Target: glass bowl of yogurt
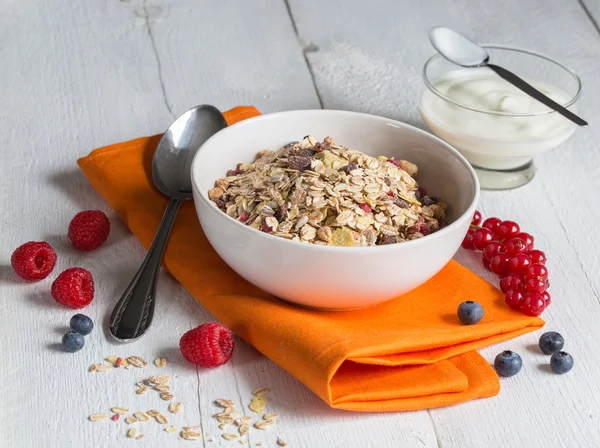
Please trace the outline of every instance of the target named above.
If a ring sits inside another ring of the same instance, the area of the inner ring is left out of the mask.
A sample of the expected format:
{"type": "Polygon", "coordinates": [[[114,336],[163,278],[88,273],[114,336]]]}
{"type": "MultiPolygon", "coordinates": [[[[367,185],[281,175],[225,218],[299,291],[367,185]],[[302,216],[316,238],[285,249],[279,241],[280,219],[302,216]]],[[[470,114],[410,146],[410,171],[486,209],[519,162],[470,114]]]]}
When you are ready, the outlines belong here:
{"type": "MultiPolygon", "coordinates": [[[[471,163],[479,177],[482,188],[491,189],[508,189],[524,185],[533,178],[535,171],[533,160],[534,155],[554,148],[566,141],[574,132],[577,126],[567,119],[521,91],[486,67],[472,68],[458,67],[436,53],[426,63],[423,70],[424,85],[419,102],[419,110],[423,119],[432,132],[459,150],[471,163]]],[[[577,114],[577,103],[581,93],[581,81],[574,71],[548,56],[517,48],[497,45],[482,45],[490,55],[490,60],[512,71],[558,103],[577,114]]]]}

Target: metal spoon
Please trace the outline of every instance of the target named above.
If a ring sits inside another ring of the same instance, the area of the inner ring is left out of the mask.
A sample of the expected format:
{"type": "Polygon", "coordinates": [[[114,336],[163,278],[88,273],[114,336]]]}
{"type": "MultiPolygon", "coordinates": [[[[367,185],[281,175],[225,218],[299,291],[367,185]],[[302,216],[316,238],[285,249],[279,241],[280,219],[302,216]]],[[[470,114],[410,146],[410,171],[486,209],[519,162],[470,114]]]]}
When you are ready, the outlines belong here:
{"type": "Polygon", "coordinates": [[[152,166],[152,176],[155,184],[162,193],[171,197],[151,246],[142,264],[111,314],[109,327],[111,334],[120,341],[131,341],[143,335],[151,324],[155,305],[155,288],[164,251],[177,213],[183,201],[192,198],[192,190],[190,170],[193,157],[202,144],[210,137],[228,125],[218,109],[208,104],[192,108],[179,117],[167,130],[161,139],[155,151],[152,166]]]}
{"type": "Polygon", "coordinates": [[[587,122],[554,101],[536,89],[524,80],[513,73],[499,66],[489,63],[489,55],[484,48],[462,35],[446,27],[432,27],[428,32],[430,41],[434,48],[445,58],[451,62],[463,67],[481,67],[485,66],[491,69],[501,77],[541,103],[554,110],[579,126],[588,126],[587,122]]]}

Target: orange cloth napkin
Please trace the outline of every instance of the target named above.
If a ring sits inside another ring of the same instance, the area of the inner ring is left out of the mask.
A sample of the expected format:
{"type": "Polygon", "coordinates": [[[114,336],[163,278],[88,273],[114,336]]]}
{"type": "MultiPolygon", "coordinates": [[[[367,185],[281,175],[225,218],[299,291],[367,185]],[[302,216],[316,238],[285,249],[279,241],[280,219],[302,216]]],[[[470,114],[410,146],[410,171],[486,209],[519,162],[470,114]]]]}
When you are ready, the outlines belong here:
{"type": "MultiPolygon", "coordinates": [[[[333,408],[361,411],[402,411],[439,407],[497,394],[501,385],[493,369],[475,350],[540,328],[544,322],[540,319],[525,316],[511,310],[503,304],[503,295],[493,286],[453,261],[429,282],[400,298],[366,309],[348,312],[322,312],[299,308],[278,300],[242,279],[219,258],[202,232],[193,203],[189,200],[180,210],[165,254],[164,265],[200,303],[241,337],[301,381],[333,408]],[[456,316],[457,304],[468,299],[478,300],[485,308],[485,316],[478,325],[462,326],[456,316]]],[[[103,196],[145,247],[149,248],[168,201],[153,185],[151,178],[151,160],[159,139],[159,135],[100,148],[78,161],[80,168],[99,193],[103,196]]],[[[254,107],[239,107],[224,113],[229,124],[260,114],[254,107]]]]}

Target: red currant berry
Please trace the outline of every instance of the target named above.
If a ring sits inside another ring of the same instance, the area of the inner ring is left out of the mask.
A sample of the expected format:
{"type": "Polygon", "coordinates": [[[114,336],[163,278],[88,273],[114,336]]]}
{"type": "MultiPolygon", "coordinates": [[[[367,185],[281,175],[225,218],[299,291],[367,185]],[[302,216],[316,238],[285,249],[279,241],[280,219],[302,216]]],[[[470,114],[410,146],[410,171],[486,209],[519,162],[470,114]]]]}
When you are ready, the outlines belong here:
{"type": "Polygon", "coordinates": [[[488,218],[483,222],[482,227],[487,228],[495,232],[495,231],[502,221],[498,218],[494,217],[489,217],[491,218],[488,218]]]}
{"type": "Polygon", "coordinates": [[[519,233],[520,229],[519,225],[513,221],[502,221],[495,231],[495,238],[501,241],[505,241],[513,237],[519,233]]]}
{"type": "Polygon", "coordinates": [[[520,290],[523,285],[523,280],[521,276],[517,274],[511,274],[501,279],[500,284],[500,289],[505,293],[511,290],[520,290]]]}
{"type": "Polygon", "coordinates": [[[469,250],[475,250],[474,246],[473,245],[473,240],[472,240],[475,229],[469,229],[461,245],[464,249],[469,250]]]}
{"type": "Polygon", "coordinates": [[[482,254],[481,260],[483,265],[486,269],[491,271],[490,264],[490,260],[486,258],[484,254],[482,254]]]}
{"type": "Polygon", "coordinates": [[[517,255],[509,259],[507,264],[507,268],[509,273],[514,273],[524,275],[531,264],[531,260],[528,255],[522,254],[517,254],[517,255]]]}
{"type": "Polygon", "coordinates": [[[542,314],[546,307],[544,300],[540,294],[527,294],[521,304],[521,309],[524,314],[530,316],[538,316],[542,314]]]}
{"type": "Polygon", "coordinates": [[[525,232],[520,232],[514,236],[514,238],[518,238],[524,241],[527,247],[528,252],[529,251],[533,250],[534,246],[534,237],[531,235],[525,232]]]}
{"type": "Polygon", "coordinates": [[[528,254],[533,264],[540,264],[545,265],[547,259],[545,253],[539,250],[532,250],[528,254]]]}
{"type": "Polygon", "coordinates": [[[546,282],[545,280],[541,280],[536,278],[528,278],[525,283],[525,287],[527,292],[531,294],[536,294],[534,293],[540,294],[545,291],[547,287],[546,282]]]}
{"type": "Polygon", "coordinates": [[[482,218],[482,216],[481,214],[477,209],[474,213],[471,224],[471,226],[479,226],[481,222],[482,218]]]}
{"type": "Polygon", "coordinates": [[[483,252],[483,254],[488,261],[490,260],[496,255],[504,252],[504,248],[502,244],[501,243],[492,241],[484,247],[483,252]]]}
{"type": "Polygon", "coordinates": [[[478,250],[483,250],[487,244],[488,244],[492,241],[494,235],[492,231],[488,229],[484,228],[478,228],[474,233],[472,238],[473,246],[478,250]]]}
{"type": "Polygon", "coordinates": [[[529,266],[525,274],[526,279],[533,278],[545,281],[548,279],[548,269],[542,264],[533,264],[529,266]]]}
{"type": "Polygon", "coordinates": [[[546,291],[544,291],[544,292],[540,294],[545,303],[546,307],[547,308],[551,303],[551,298],[550,294],[546,291]]]}
{"type": "Polygon", "coordinates": [[[521,308],[521,305],[525,296],[520,290],[510,290],[506,292],[505,300],[507,304],[511,309],[518,310],[521,308]]]}
{"type": "Polygon", "coordinates": [[[526,243],[521,239],[517,238],[513,238],[505,243],[505,250],[507,254],[511,257],[513,257],[518,254],[527,252],[527,248],[526,243]]]}
{"type": "Polygon", "coordinates": [[[509,258],[505,253],[501,253],[494,256],[490,261],[490,269],[501,278],[506,277],[509,273],[508,264],[509,258]]]}

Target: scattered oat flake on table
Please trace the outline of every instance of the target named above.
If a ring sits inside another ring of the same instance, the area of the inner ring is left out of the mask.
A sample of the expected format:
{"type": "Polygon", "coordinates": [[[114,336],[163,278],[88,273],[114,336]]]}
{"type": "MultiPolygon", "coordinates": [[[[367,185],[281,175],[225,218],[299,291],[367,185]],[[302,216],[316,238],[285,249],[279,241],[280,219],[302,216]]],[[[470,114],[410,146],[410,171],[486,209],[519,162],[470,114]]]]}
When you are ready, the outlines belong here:
{"type": "Polygon", "coordinates": [[[127,436],[127,438],[136,438],[137,434],[137,429],[135,428],[129,428],[126,434],[127,436]]]}
{"type": "Polygon", "coordinates": [[[201,430],[201,427],[199,426],[186,426],[182,428],[183,431],[187,431],[196,432],[201,430]]]}
{"type": "Polygon", "coordinates": [[[159,413],[159,414],[155,416],[155,420],[160,424],[168,424],[168,420],[164,415],[159,413]]]}
{"type": "Polygon", "coordinates": [[[281,446],[282,447],[288,446],[287,445],[287,443],[283,440],[279,438],[277,440],[277,445],[281,446]]]}
{"type": "Polygon", "coordinates": [[[224,433],[223,435],[222,433],[222,438],[229,441],[234,441],[239,439],[239,437],[237,435],[229,433],[224,433]]]}
{"type": "Polygon", "coordinates": [[[215,418],[221,423],[224,423],[229,424],[233,422],[233,418],[231,416],[225,415],[219,415],[215,418]]]}
{"type": "Polygon", "coordinates": [[[128,424],[132,424],[138,421],[134,416],[128,416],[125,420],[126,423],[128,424]]]}
{"type": "Polygon", "coordinates": [[[135,367],[140,368],[147,366],[147,361],[146,361],[142,358],[138,356],[131,356],[127,358],[126,357],[127,362],[135,367]]]}
{"type": "Polygon", "coordinates": [[[166,385],[157,385],[153,387],[155,388],[154,389],[159,392],[170,392],[170,386],[166,385]]]}
{"type": "Polygon", "coordinates": [[[240,435],[243,435],[242,436],[248,433],[250,428],[249,424],[245,423],[240,426],[239,427],[238,432],[239,430],[240,435]]]}
{"type": "Polygon", "coordinates": [[[146,414],[150,416],[150,417],[154,417],[160,414],[161,413],[157,410],[151,409],[153,410],[146,411],[146,414]]]}
{"type": "Polygon", "coordinates": [[[167,359],[163,357],[159,357],[154,360],[154,364],[159,368],[164,368],[167,364],[167,359]]]}
{"type": "Polygon", "coordinates": [[[168,408],[169,412],[173,413],[174,414],[179,414],[183,409],[183,404],[179,402],[172,402],[169,406],[168,408]]]}
{"type": "Polygon", "coordinates": [[[224,424],[220,424],[219,427],[222,431],[223,430],[227,427],[227,424],[223,423],[224,424]]]}
{"type": "Polygon", "coordinates": [[[112,407],[111,410],[113,413],[121,415],[125,415],[129,413],[129,409],[122,407],[112,407]]]}
{"type": "Polygon", "coordinates": [[[271,389],[265,388],[258,388],[252,391],[252,395],[257,396],[257,397],[266,395],[270,390],[271,389]]]}
{"type": "Polygon", "coordinates": [[[257,443],[256,442],[256,446],[262,447],[263,445],[263,443],[261,442],[257,443]]]}
{"type": "Polygon", "coordinates": [[[248,441],[245,439],[241,439],[243,440],[239,440],[239,443],[242,445],[248,445],[248,441]]]}
{"type": "Polygon", "coordinates": [[[136,394],[140,395],[144,394],[148,390],[146,386],[144,385],[143,385],[136,390],[136,394]]]}
{"type": "Polygon", "coordinates": [[[261,430],[265,430],[269,427],[274,425],[274,421],[268,421],[264,420],[254,424],[254,427],[261,430]]]}
{"type": "Polygon", "coordinates": [[[144,412],[137,412],[133,415],[140,421],[148,421],[150,420],[150,416],[148,416],[148,414],[144,412]]]}
{"type": "Polygon", "coordinates": [[[161,394],[160,392],[160,397],[162,400],[169,401],[173,399],[175,397],[169,392],[162,392],[161,394]]]}
{"type": "Polygon", "coordinates": [[[237,418],[233,421],[236,426],[240,426],[245,423],[249,423],[252,419],[252,417],[250,416],[244,416],[237,418]]]}
{"type": "Polygon", "coordinates": [[[102,365],[95,370],[98,372],[109,372],[113,370],[113,366],[110,364],[104,364],[106,365],[102,365]]]}
{"type": "Polygon", "coordinates": [[[102,365],[101,363],[98,363],[91,366],[88,371],[90,372],[94,372],[98,370],[102,365]]]}
{"type": "Polygon", "coordinates": [[[250,401],[252,402],[248,405],[249,409],[256,413],[262,414],[263,413],[267,403],[267,400],[265,396],[256,396],[250,401]]]}
{"type": "Polygon", "coordinates": [[[143,439],[145,436],[145,434],[141,434],[137,436],[136,439],[143,439]]]}
{"type": "Polygon", "coordinates": [[[101,421],[105,420],[109,418],[109,415],[106,413],[97,413],[89,416],[88,419],[93,422],[101,421]]]}
{"type": "Polygon", "coordinates": [[[263,419],[269,421],[273,421],[277,419],[278,418],[278,414],[276,413],[270,413],[268,414],[264,414],[263,419]]]}
{"type": "Polygon", "coordinates": [[[173,433],[177,431],[177,428],[174,426],[168,426],[164,428],[164,431],[168,433],[173,433]]]}
{"type": "Polygon", "coordinates": [[[231,400],[222,399],[218,399],[214,401],[217,405],[223,408],[227,408],[232,407],[234,406],[234,402],[231,400]]]}
{"type": "Polygon", "coordinates": [[[168,375],[161,375],[159,376],[150,376],[147,380],[148,383],[153,386],[164,385],[168,385],[169,381],[170,383],[171,377],[168,375]]]}
{"type": "Polygon", "coordinates": [[[182,431],[180,434],[181,438],[185,439],[186,440],[197,440],[201,438],[201,434],[197,432],[191,431],[182,431]]]}

